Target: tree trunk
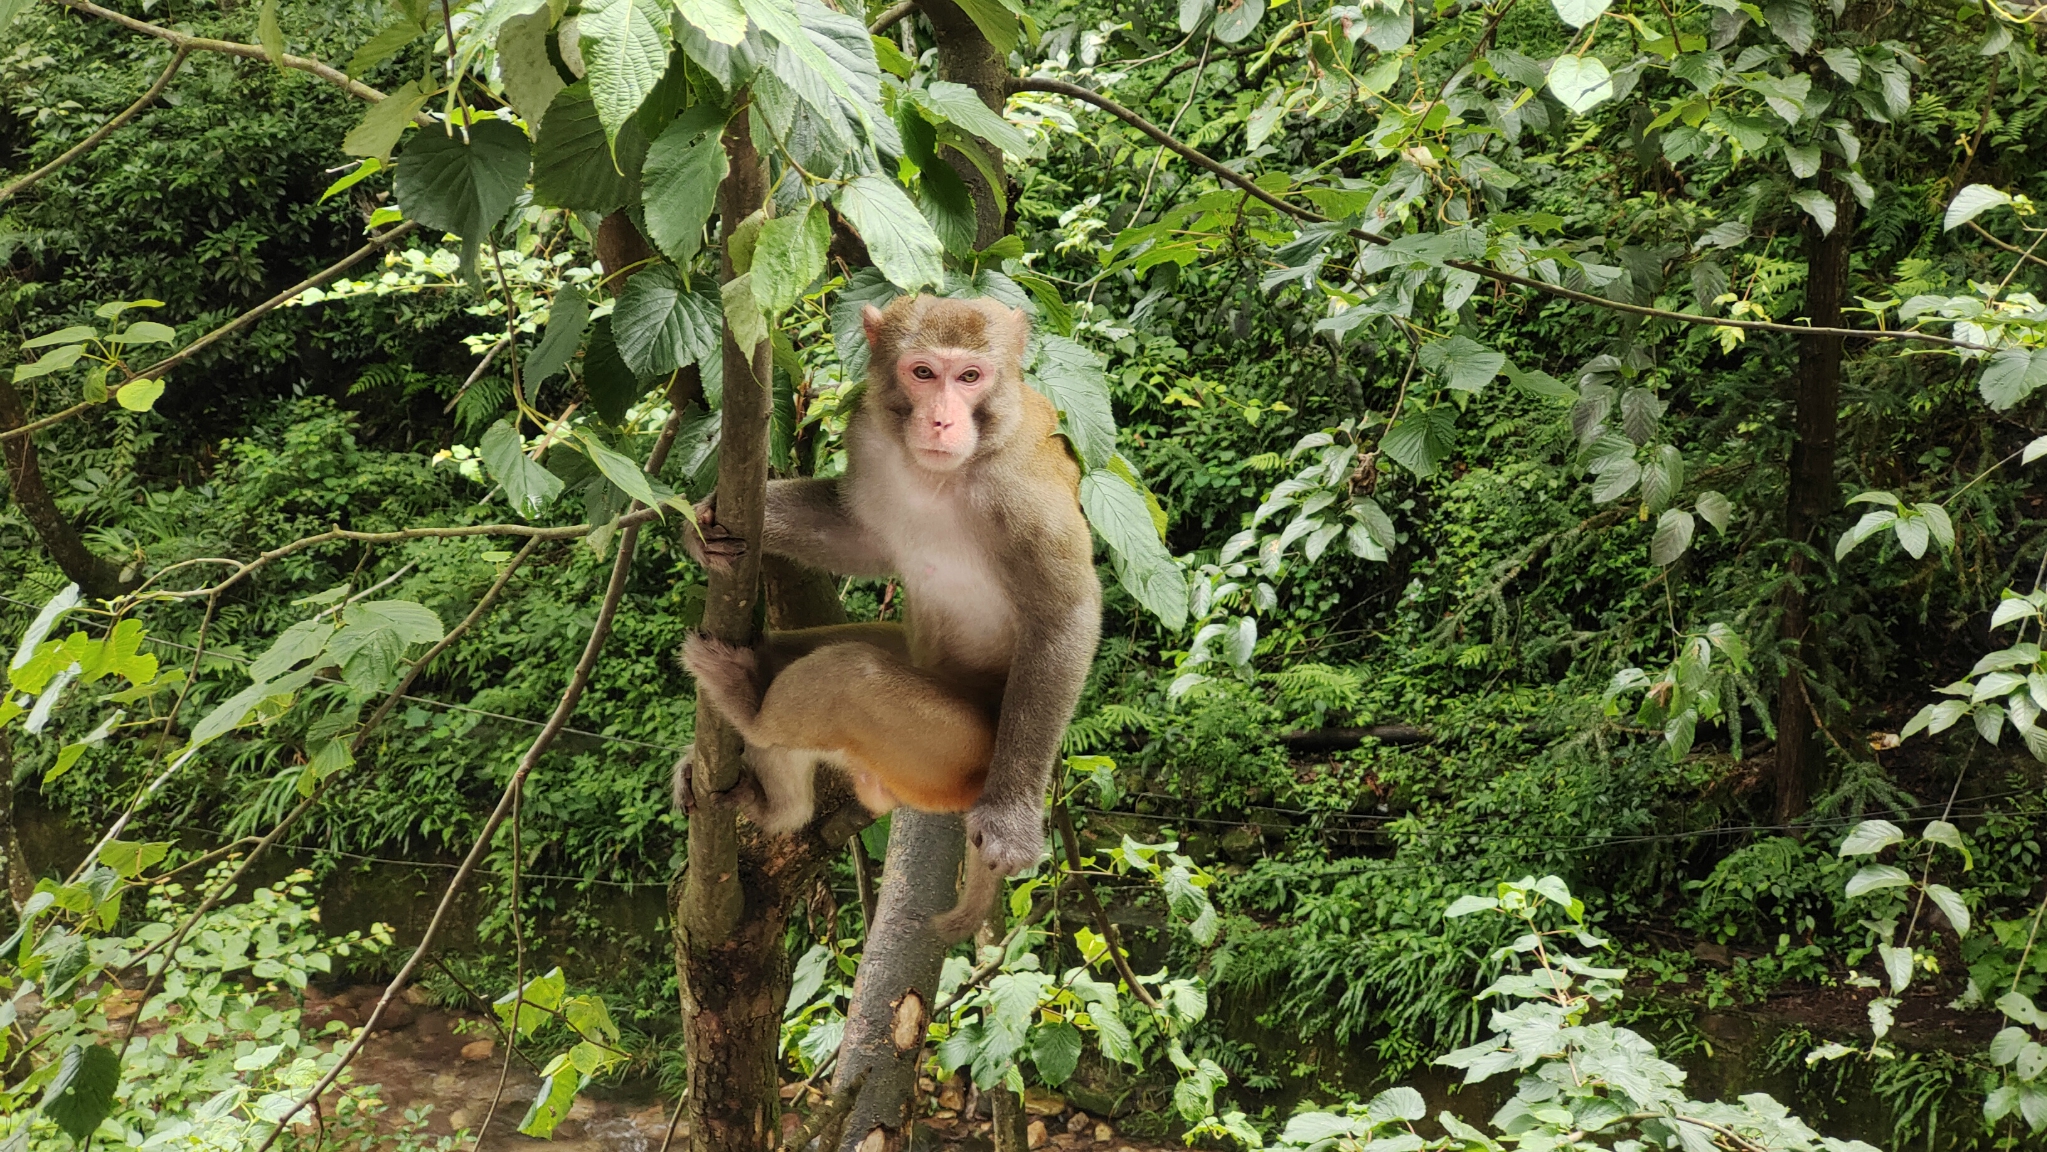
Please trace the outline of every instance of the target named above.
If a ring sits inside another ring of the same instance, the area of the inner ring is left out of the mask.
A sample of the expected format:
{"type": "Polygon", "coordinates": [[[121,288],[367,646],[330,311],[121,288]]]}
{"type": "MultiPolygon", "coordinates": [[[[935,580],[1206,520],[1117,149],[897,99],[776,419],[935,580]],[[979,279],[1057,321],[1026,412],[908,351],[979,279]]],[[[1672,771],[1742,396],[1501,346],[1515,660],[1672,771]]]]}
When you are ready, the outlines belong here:
{"type": "MultiPolygon", "coordinates": [[[[118,565],[90,551],[73,525],[62,514],[44,483],[32,436],[22,436],[0,443],[15,504],[62,573],[91,597],[105,599],[119,595],[131,581],[123,582],[118,565]]],[[[0,375],[0,430],[16,429],[30,422],[22,401],[11,380],[0,375]]]]}
{"type": "Polygon", "coordinates": [[[909,1147],[917,1074],[946,948],[928,928],[929,919],[952,908],[965,847],[962,818],[899,808],[894,812],[875,923],[868,932],[834,1078],[835,1089],[866,1076],[843,1130],[840,1152],[898,1152],[909,1147]]]}
{"type": "MultiPolygon", "coordinates": [[[[1787,664],[1778,689],[1776,758],[1773,775],[1776,823],[1787,824],[1803,815],[1824,768],[1824,754],[1815,722],[1816,705],[1807,686],[1820,651],[1810,612],[1809,582],[1819,571],[1811,550],[1826,547],[1825,523],[1839,505],[1835,471],[1843,345],[1840,337],[1803,337],[1794,382],[1795,436],[1788,467],[1785,535],[1791,546],[1785,563],[1788,577],[1780,597],[1780,628],[1787,664]]],[[[1809,223],[1806,232],[1808,318],[1814,327],[1839,327],[1847,288],[1856,203],[1846,189],[1830,179],[1837,217],[1835,229],[1825,236],[1809,223]]]]}
{"type": "MultiPolygon", "coordinates": [[[[919,7],[930,23],[938,50],[939,79],[971,86],[988,106],[1000,116],[1006,103],[1010,75],[1005,55],[997,51],[977,26],[953,0],[922,0],[919,7]]],[[[941,153],[966,184],[974,201],[976,220],[975,249],[987,249],[1008,231],[1002,204],[1010,202],[1009,191],[1006,187],[1000,204],[981,169],[951,147],[941,153]]],[[[1001,150],[983,142],[983,149],[998,177],[1006,180],[1001,150]]]]}
{"type": "MultiPolygon", "coordinates": [[[[682,992],[692,1146],[698,1152],[755,1152],[768,1147],[779,1117],[777,1058],[780,1016],[789,976],[781,938],[787,911],[780,900],[742,879],[739,832],[734,812],[712,802],[737,782],[741,768],[741,739],[713,709],[698,703],[692,786],[697,804],[688,824],[688,862],[675,929],[676,964],[682,992]]],[[[740,349],[727,326],[723,339],[724,393],[716,510],[719,523],[744,537],[749,548],[730,573],[711,572],[701,629],[715,639],[742,645],[753,641],[760,586],[760,548],[767,467],[769,344],[740,349]]],[[[726,235],[762,204],[766,189],[766,173],[750,137],[747,113],[743,108],[727,126],[723,140],[730,167],[719,193],[721,227],[726,235]]],[[[729,250],[723,267],[726,280],[735,274],[729,250]]]]}
{"type": "Polygon", "coordinates": [[[5,880],[10,901],[17,914],[32,896],[36,880],[20,843],[15,817],[14,759],[12,753],[12,732],[0,731],[0,855],[4,855],[5,880]]]}

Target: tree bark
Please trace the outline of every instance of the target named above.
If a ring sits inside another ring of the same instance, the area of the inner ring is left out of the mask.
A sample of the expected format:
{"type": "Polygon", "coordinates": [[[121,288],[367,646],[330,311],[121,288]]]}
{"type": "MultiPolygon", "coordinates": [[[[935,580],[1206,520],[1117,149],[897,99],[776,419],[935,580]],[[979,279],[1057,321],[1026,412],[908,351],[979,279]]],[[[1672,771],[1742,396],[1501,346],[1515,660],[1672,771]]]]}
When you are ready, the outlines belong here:
{"type": "MultiPolygon", "coordinates": [[[[919,6],[931,26],[938,50],[939,79],[970,86],[998,116],[1005,107],[1010,73],[1005,55],[998,52],[968,15],[952,0],[923,0],[919,6]]],[[[976,249],[987,249],[1008,231],[1006,215],[979,167],[949,146],[941,153],[966,184],[972,196],[976,215],[976,249]]],[[[997,176],[1007,181],[1001,150],[983,141],[983,147],[997,176]]],[[[1006,187],[1001,203],[1014,202],[1006,187]]]]}
{"type": "Polygon", "coordinates": [[[946,949],[928,927],[930,919],[952,908],[964,851],[964,821],[959,817],[898,808],[894,811],[875,922],[867,935],[834,1078],[835,1087],[846,1086],[864,1074],[866,1080],[849,1114],[839,1146],[842,1152],[898,1152],[909,1147],[917,1073],[946,949]]]}
{"type": "MultiPolygon", "coordinates": [[[[688,862],[675,929],[676,964],[682,992],[692,1146],[698,1152],[755,1152],[768,1147],[779,1117],[777,1057],[781,1006],[787,992],[787,958],[781,945],[787,907],[751,868],[743,875],[735,812],[714,802],[740,778],[741,739],[707,703],[698,703],[692,784],[696,803],[688,825],[688,862]]],[[[752,642],[760,587],[760,548],[767,467],[769,344],[741,349],[727,326],[723,337],[724,393],[716,510],[719,523],[745,538],[748,550],[730,572],[712,571],[701,629],[715,639],[740,645],[752,642]]],[[[725,234],[760,206],[766,194],[766,172],[750,138],[746,109],[735,114],[723,136],[730,169],[718,195],[725,234]]],[[[736,274],[729,250],[723,263],[726,280],[736,274]]]]}
{"type": "MultiPolygon", "coordinates": [[[[1826,522],[1839,505],[1835,473],[1843,347],[1840,336],[1804,336],[1794,382],[1794,441],[1788,464],[1785,534],[1789,542],[1779,628],[1787,663],[1777,691],[1777,743],[1773,779],[1776,823],[1788,824],[1803,815],[1822,774],[1824,759],[1808,682],[1820,652],[1810,608],[1810,582],[1819,572],[1812,550],[1826,547],[1826,522]]],[[[1825,236],[1809,222],[1806,229],[1807,313],[1813,327],[1839,327],[1848,281],[1857,202],[1837,181],[1828,180],[1836,208],[1836,226],[1825,236]]]]}
{"type": "MultiPolygon", "coordinates": [[[[119,595],[126,588],[118,565],[90,551],[76,529],[57,506],[44,481],[32,434],[0,442],[13,498],[22,515],[64,575],[92,597],[104,599],[119,595]]],[[[0,429],[18,428],[30,422],[23,403],[11,380],[0,375],[0,429]]]]}

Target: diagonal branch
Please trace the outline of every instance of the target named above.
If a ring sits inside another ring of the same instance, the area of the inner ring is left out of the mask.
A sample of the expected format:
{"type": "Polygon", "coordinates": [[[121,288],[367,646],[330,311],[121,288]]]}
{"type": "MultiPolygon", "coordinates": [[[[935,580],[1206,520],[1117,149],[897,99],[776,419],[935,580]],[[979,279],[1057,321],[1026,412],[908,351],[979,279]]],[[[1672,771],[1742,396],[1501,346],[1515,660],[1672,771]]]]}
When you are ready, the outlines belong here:
{"type": "Polygon", "coordinates": [[[1970,220],[1968,226],[1998,247],[2021,257],[2023,262],[2028,261],[2047,266],[2047,259],[2037,255],[2027,249],[2021,248],[1998,237],[1984,228],[1977,221],[1970,220]]]}
{"type": "Polygon", "coordinates": [[[1052,807],[1054,818],[1062,840],[1070,874],[1078,881],[1080,894],[1108,948],[1109,955],[1116,969],[1135,997],[1151,1011],[1159,1011],[1159,1003],[1140,983],[1121,945],[1120,935],[1092,887],[1085,878],[1077,835],[1069,809],[1063,800],[1056,800],[1052,807]]]}
{"type": "Polygon", "coordinates": [[[112,118],[73,147],[48,163],[0,189],[0,204],[5,202],[88,152],[150,105],[158,98],[181,67],[191,51],[188,46],[179,46],[174,52],[171,60],[156,82],[130,106],[112,118]]]}
{"type": "Polygon", "coordinates": [[[917,0],[902,0],[880,14],[869,27],[870,35],[879,36],[901,21],[914,15],[918,7],[917,0]]]}
{"type": "MultiPolygon", "coordinates": [[[[149,23],[85,0],[56,0],[62,4],[82,14],[113,22],[133,31],[161,39],[183,51],[204,51],[268,61],[269,53],[260,45],[192,36],[160,25],[149,23]]],[[[378,103],[386,97],[383,92],[351,78],[339,70],[317,60],[284,53],[278,62],[284,67],[307,72],[338,86],[360,99],[378,103]]]]}
{"type": "MultiPolygon", "coordinates": [[[[245,328],[265,315],[307,291],[330,282],[364,258],[417,230],[417,221],[407,221],[374,237],[366,244],[329,267],[298,283],[200,337],[179,351],[129,376],[129,380],[159,377],[181,364],[200,351],[245,328]]],[[[105,400],[87,400],[37,420],[0,431],[0,442],[26,436],[104,404],[105,400]]]]}
{"type": "MultiPolygon", "coordinates": [[[[1444,265],[1504,283],[1611,310],[1697,325],[1783,333],[1807,337],[1818,335],[1848,338],[1905,340],[1956,348],[1991,351],[1984,345],[1911,330],[1870,330],[1809,326],[1717,318],[1620,302],[1465,261],[1445,260],[1444,265]]],[[[1142,132],[1190,162],[1288,216],[1307,223],[1331,223],[1328,217],[1278,198],[1247,177],[1182,142],[1135,111],[1099,93],[1064,81],[1039,77],[1010,80],[1009,91],[1063,95],[1098,107],[1142,132]]],[[[1348,229],[1349,237],[1381,247],[1393,243],[1388,238],[1358,229],[1348,229]]]]}

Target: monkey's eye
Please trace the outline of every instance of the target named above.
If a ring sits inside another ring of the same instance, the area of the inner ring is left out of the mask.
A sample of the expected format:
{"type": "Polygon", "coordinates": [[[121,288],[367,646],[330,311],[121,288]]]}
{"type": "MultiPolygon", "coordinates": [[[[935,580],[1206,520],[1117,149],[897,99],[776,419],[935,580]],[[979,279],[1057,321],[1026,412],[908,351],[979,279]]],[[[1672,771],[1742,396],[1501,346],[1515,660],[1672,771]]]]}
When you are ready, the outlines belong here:
{"type": "Polygon", "coordinates": [[[912,373],[917,379],[924,380],[930,380],[936,377],[929,365],[919,364],[912,368],[912,373]]]}
{"type": "Polygon", "coordinates": [[[969,368],[961,373],[959,377],[960,382],[967,384],[973,384],[979,381],[981,374],[979,369],[975,368],[969,368]]]}

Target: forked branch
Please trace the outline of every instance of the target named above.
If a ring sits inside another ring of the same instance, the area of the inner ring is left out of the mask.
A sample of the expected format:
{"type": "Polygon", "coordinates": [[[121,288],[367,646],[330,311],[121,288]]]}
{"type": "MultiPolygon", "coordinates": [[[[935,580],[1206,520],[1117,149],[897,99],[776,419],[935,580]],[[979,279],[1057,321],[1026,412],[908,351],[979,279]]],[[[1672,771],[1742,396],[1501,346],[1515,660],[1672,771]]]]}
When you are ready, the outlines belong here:
{"type": "Polygon", "coordinates": [[[48,163],[0,189],[0,204],[5,202],[90,151],[114,132],[156,101],[182,66],[191,51],[189,47],[181,46],[175,49],[171,60],[159,78],[133,103],[71,148],[48,163]]]}

